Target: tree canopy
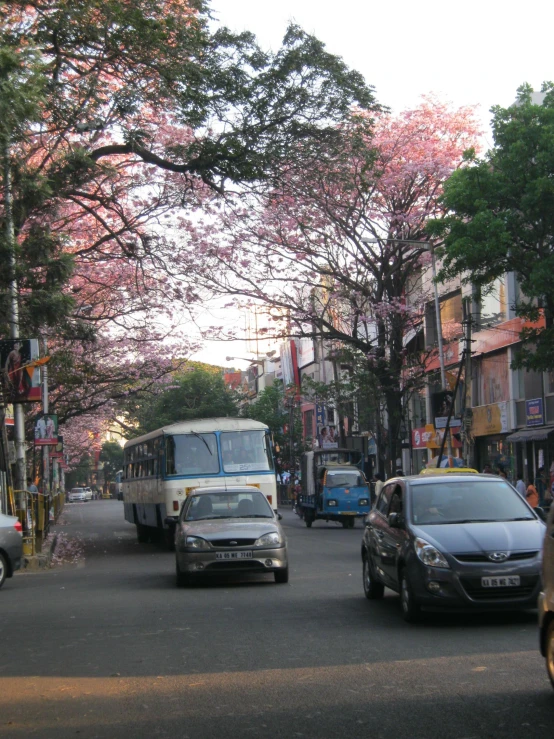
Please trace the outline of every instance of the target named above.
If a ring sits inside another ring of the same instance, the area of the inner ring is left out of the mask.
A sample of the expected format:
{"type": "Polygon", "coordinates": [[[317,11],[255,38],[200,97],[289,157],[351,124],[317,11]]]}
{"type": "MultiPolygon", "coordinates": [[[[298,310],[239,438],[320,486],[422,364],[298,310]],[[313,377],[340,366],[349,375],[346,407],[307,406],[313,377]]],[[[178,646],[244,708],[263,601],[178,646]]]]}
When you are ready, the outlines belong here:
{"type": "Polygon", "coordinates": [[[222,372],[215,367],[211,369],[191,363],[189,367],[174,375],[170,386],[150,397],[143,395],[128,402],[124,409],[127,429],[133,436],[147,433],[163,426],[182,421],[204,418],[238,416],[237,402],[233,391],[225,385],[222,372]]]}
{"type": "Polygon", "coordinates": [[[445,211],[440,201],[444,181],[462,162],[463,151],[477,141],[478,129],[472,108],[453,109],[435,99],[424,99],[419,106],[395,116],[385,113],[356,117],[342,129],[341,141],[328,148],[324,156],[311,160],[291,158],[279,183],[270,182],[265,191],[249,192],[228,198],[219,215],[219,229],[209,222],[203,230],[196,222],[189,231],[191,241],[189,271],[198,285],[219,296],[245,297],[256,305],[264,305],[271,320],[268,334],[322,338],[331,354],[348,347],[375,377],[377,394],[385,401],[391,460],[399,456],[400,432],[406,398],[422,384],[425,358],[418,342],[405,343],[407,333],[415,337],[421,324],[425,296],[418,276],[422,262],[426,260],[427,220],[445,211]],[[196,260],[197,253],[204,255],[201,263],[196,260]]]}
{"type": "Polygon", "coordinates": [[[554,370],[554,84],[545,82],[542,89],[544,99],[539,104],[529,85],[522,86],[518,92],[517,102],[508,108],[494,107],[492,125],[495,146],[480,159],[470,150],[465,158],[469,166],[454,172],[446,184],[442,202],[447,213],[444,217],[429,224],[430,233],[444,239],[442,278],[461,275],[479,288],[485,289],[497,278],[514,270],[519,281],[520,295],[515,305],[517,314],[531,321],[538,321],[542,312],[545,325],[523,329],[522,344],[514,365],[541,371],[554,370]]]}
{"type": "MultiPolygon", "coordinates": [[[[340,125],[350,118],[353,107],[376,109],[373,89],[314,37],[291,24],[278,51],[264,52],[250,33],[235,34],[224,28],[211,29],[209,5],[201,0],[31,0],[15,0],[0,7],[0,83],[17,103],[2,120],[5,141],[9,144],[3,155],[11,174],[22,336],[40,334],[49,341],[52,410],[76,429],[63,429],[67,438],[87,436],[74,418],[84,415],[90,428],[120,400],[136,392],[153,391],[196,346],[176,306],[202,301],[202,295],[181,281],[182,267],[174,238],[187,211],[216,212],[218,199],[229,187],[280,179],[285,161],[302,156],[315,158],[340,137],[340,125]]],[[[0,332],[7,327],[6,293],[8,273],[0,273],[0,332]]]]}

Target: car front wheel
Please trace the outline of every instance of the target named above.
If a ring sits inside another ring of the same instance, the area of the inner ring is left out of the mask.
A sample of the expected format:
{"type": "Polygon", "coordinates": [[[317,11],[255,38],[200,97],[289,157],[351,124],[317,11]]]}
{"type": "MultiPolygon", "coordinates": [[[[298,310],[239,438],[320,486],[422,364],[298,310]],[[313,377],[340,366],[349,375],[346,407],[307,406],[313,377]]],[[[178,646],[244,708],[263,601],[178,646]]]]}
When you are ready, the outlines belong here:
{"type": "Polygon", "coordinates": [[[275,570],[274,574],[275,582],[279,584],[283,584],[288,583],[289,579],[289,570],[288,565],[285,569],[275,570]]]}
{"type": "Polygon", "coordinates": [[[364,553],[363,558],[363,582],[365,597],[370,600],[383,598],[385,586],[381,583],[373,578],[372,569],[367,553],[364,553]]]}
{"type": "Polygon", "coordinates": [[[0,589],[4,583],[7,576],[8,568],[7,562],[5,556],[0,553],[0,589]]]}
{"type": "Polygon", "coordinates": [[[401,573],[400,578],[400,595],[402,611],[404,620],[410,623],[416,623],[419,619],[421,610],[419,605],[415,599],[412,588],[407,576],[405,568],[401,573]]]}
{"type": "Polygon", "coordinates": [[[554,688],[554,619],[549,622],[546,634],[546,642],[545,646],[546,656],[546,665],[548,674],[553,688],[554,688]]]}

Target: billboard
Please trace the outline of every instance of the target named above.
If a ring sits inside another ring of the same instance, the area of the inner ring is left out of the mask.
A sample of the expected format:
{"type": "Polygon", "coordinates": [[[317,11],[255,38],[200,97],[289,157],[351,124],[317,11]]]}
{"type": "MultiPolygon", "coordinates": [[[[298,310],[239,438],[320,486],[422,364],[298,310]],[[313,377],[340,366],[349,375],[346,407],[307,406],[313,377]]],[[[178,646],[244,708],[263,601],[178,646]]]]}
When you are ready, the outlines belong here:
{"type": "Polygon", "coordinates": [[[39,445],[49,445],[58,446],[58,420],[57,415],[47,414],[38,418],[35,423],[34,434],[34,440],[35,446],[39,445]]]}
{"type": "Polygon", "coordinates": [[[2,378],[2,384],[7,402],[36,402],[41,400],[40,371],[33,363],[39,358],[39,347],[37,339],[11,339],[0,341],[0,366],[2,378]]]}
{"type": "Polygon", "coordinates": [[[315,360],[315,347],[313,339],[309,338],[302,338],[295,341],[297,349],[298,367],[302,368],[314,362],[315,360]]]}

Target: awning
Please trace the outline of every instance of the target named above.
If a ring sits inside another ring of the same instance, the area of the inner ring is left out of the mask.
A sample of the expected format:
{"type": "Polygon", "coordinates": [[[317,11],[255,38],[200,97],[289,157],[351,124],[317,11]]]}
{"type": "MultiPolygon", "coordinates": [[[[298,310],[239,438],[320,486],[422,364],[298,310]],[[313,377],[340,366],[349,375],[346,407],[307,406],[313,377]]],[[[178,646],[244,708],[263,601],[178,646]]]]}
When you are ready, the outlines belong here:
{"type": "Polygon", "coordinates": [[[554,426],[545,426],[538,428],[519,430],[506,437],[506,441],[511,442],[521,442],[545,440],[554,430],[554,426]]]}

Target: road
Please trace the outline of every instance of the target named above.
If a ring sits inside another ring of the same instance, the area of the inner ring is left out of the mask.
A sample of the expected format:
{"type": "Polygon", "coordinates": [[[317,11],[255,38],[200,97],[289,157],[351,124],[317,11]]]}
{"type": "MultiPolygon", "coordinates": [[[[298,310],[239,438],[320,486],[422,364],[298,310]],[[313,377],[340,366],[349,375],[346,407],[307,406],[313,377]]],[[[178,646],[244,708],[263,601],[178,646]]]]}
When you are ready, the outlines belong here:
{"type": "Polygon", "coordinates": [[[492,615],[429,615],[421,625],[411,626],[402,621],[397,596],[389,592],[381,602],[369,602],[363,597],[359,551],[362,528],[348,530],[318,521],[308,530],[289,510],[283,513],[291,560],[291,579],[288,585],[275,585],[271,576],[254,576],[179,589],[174,585],[174,556],[152,544],[138,545],[133,528],[123,520],[122,503],[109,500],[66,506],[59,529],[67,539],[82,543],[85,557],[45,572],[19,574],[0,591],[0,736],[60,738],[178,737],[196,739],[380,737],[462,739],[493,737],[551,737],[554,725],[554,699],[538,649],[535,613],[492,615]]]}

